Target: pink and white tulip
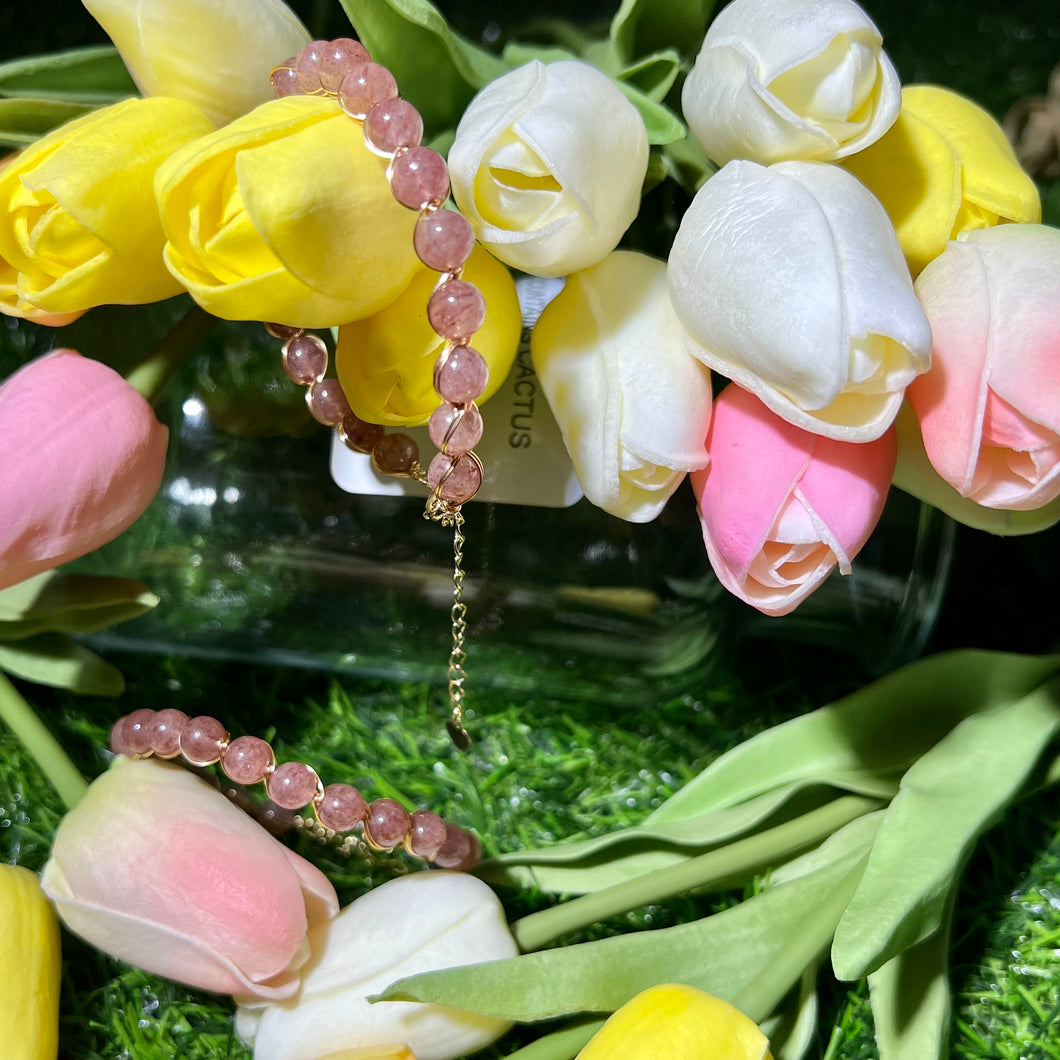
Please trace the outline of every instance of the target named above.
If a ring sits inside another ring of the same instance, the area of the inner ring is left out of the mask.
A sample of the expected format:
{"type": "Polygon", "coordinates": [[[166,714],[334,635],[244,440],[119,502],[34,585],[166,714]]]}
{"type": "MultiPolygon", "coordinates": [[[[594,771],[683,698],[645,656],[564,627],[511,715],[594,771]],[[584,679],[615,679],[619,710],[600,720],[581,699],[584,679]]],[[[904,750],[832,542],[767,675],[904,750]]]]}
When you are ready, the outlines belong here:
{"type": "Polygon", "coordinates": [[[1028,511],[1039,509],[1060,496],[1060,231],[1042,225],[1014,224],[976,231],[953,243],[920,274],[915,288],[931,324],[933,339],[932,369],[909,388],[908,398],[919,422],[927,457],[940,476],[961,496],[989,508],[1028,511]]]}
{"type": "Polygon", "coordinates": [[[88,553],[113,539],[141,515],[159,488],[163,476],[168,430],[159,423],[149,403],[113,369],[70,350],[56,350],[24,366],[0,385],[0,432],[5,440],[0,450],[0,589],[88,553]]]}
{"type": "Polygon", "coordinates": [[[868,443],[853,443],[824,438],[785,422],[750,393],[730,384],[716,399],[707,445],[711,461],[708,468],[690,476],[699,507],[707,553],[717,577],[728,590],[766,615],[786,615],[818,587],[837,565],[845,575],[880,518],[895,464],[894,430],[868,443]]]}
{"type": "Polygon", "coordinates": [[[84,798],[61,822],[41,882],[67,928],[104,952],[149,971],[202,989],[275,1000],[292,996],[299,987],[299,970],[309,956],[308,929],[336,914],[338,903],[333,887],[321,872],[285,847],[208,783],[180,766],[155,759],[121,760],[92,784],[84,798]]]}

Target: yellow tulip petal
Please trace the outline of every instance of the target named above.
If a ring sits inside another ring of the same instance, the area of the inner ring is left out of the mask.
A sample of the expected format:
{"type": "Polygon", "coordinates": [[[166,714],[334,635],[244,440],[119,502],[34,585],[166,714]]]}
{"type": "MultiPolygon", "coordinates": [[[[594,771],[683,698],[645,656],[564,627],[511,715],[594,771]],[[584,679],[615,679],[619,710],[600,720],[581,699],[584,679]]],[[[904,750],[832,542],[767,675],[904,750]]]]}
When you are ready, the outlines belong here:
{"type": "MultiPolygon", "coordinates": [[[[399,297],[379,313],[341,327],[336,356],[338,375],[353,411],[364,420],[389,426],[410,426],[424,424],[440,402],[433,386],[433,366],[444,345],[427,320],[426,305],[439,275],[422,267],[399,297]]],[[[489,382],[478,400],[481,405],[502,386],[516,355],[522,326],[520,307],[509,270],[477,244],[465,267],[463,277],[480,288],[486,301],[486,319],[471,341],[472,346],[482,354],[489,368],[489,382]]]]}
{"type": "Polygon", "coordinates": [[[664,984],[644,990],[616,1011],[582,1051],[576,1060],[644,1060],[656,1057],[672,1060],[769,1060],[768,1040],[751,1020],[730,1004],[695,988],[680,984],[664,984]]]}

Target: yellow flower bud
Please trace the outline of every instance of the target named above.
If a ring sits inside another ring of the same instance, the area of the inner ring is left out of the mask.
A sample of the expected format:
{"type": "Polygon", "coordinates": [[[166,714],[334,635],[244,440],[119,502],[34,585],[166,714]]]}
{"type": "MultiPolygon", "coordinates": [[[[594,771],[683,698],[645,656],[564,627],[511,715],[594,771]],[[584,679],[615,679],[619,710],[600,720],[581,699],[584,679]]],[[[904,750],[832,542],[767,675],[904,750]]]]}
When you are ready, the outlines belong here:
{"type": "Polygon", "coordinates": [[[180,147],[214,129],[208,119],[192,104],[168,98],[129,99],[73,120],[42,137],[0,169],[0,312],[45,323],[65,322],[93,306],[108,303],[132,304],[152,302],[178,294],[180,289],[161,259],[164,240],[155,205],[153,180],[160,163],[180,147]]]}
{"type": "Polygon", "coordinates": [[[55,1060],[58,1048],[58,1014],[61,968],[60,931],[54,910],[42,892],[36,874],[22,867],[0,864],[0,983],[0,1038],[4,1043],[4,1055],[11,1060],[55,1060]]]}
{"type": "Polygon", "coordinates": [[[407,1046],[401,1045],[376,1047],[358,1048],[336,1052],[320,1058],[320,1060],[416,1060],[415,1056],[407,1046]]]}
{"type": "Polygon", "coordinates": [[[1040,199],[1034,183],[1022,170],[999,124],[982,108],[952,91],[929,85],[916,85],[903,88],[901,112],[896,122],[879,141],[841,163],[881,200],[896,229],[902,249],[914,277],[959,234],[1005,222],[1034,223],[1041,219],[1040,199]]]}
{"type": "Polygon", "coordinates": [[[616,1011],[578,1056],[577,1060],[643,1060],[647,1057],[664,1057],[671,1060],[771,1060],[767,1039],[752,1021],[727,1002],[687,985],[663,984],[641,992],[616,1011]]]}
{"type": "Polygon", "coordinates": [[[174,155],[158,172],[156,190],[166,238],[165,260],[173,274],[208,313],[230,320],[264,320],[302,327],[330,327],[374,313],[395,299],[421,266],[411,246],[416,213],[395,202],[386,177],[386,161],[365,147],[362,127],[344,114],[333,99],[300,95],[272,100],[174,155]]]}
{"type": "MultiPolygon", "coordinates": [[[[340,328],[336,357],[338,376],[354,413],[367,421],[388,426],[423,425],[440,402],[433,385],[433,368],[444,344],[427,320],[427,303],[439,274],[422,268],[398,299],[378,313],[340,328]]],[[[483,403],[502,385],[516,356],[521,330],[521,313],[514,284],[508,269],[477,244],[463,271],[463,278],[479,287],[486,301],[486,320],[471,340],[472,346],[481,353],[489,368],[489,381],[478,402],[483,403]]]]}

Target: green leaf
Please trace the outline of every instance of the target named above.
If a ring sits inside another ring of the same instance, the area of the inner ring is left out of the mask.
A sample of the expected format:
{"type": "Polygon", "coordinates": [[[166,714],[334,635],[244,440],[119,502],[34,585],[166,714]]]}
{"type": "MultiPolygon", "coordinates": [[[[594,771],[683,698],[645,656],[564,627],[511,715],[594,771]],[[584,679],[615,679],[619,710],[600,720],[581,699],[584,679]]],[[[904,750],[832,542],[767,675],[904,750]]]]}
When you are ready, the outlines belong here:
{"type": "Polygon", "coordinates": [[[940,928],[928,938],[893,958],[868,977],[870,1001],[875,1027],[875,1034],[880,1060],[944,1060],[948,1054],[951,1018],[951,999],[948,966],[950,932],[956,889],[952,887],[940,928]]]}
{"type": "Polygon", "coordinates": [[[667,145],[683,138],[688,134],[684,125],[668,107],[651,99],[628,82],[617,80],[615,84],[640,113],[646,129],[649,145],[667,145]]]}
{"type": "Polygon", "coordinates": [[[0,63],[0,96],[21,97],[98,104],[105,104],[138,94],[134,83],[115,48],[109,44],[57,52],[0,63]]]}
{"type": "Polygon", "coordinates": [[[503,61],[513,69],[535,60],[547,64],[560,61],[577,61],[580,57],[564,48],[554,45],[540,45],[515,41],[510,41],[505,46],[502,52],[503,61]]]}
{"type": "Polygon", "coordinates": [[[29,145],[51,130],[94,109],[94,104],[64,102],[56,100],[25,98],[0,99],[0,145],[18,148],[29,145]]]}
{"type": "Polygon", "coordinates": [[[718,169],[708,158],[694,138],[687,136],[668,145],[663,149],[662,156],[666,174],[672,177],[688,194],[693,195],[718,169]]]}
{"type": "Polygon", "coordinates": [[[54,633],[40,635],[15,645],[0,643],[0,669],[15,677],[35,683],[67,690],[81,694],[114,697],[124,692],[124,679],[118,670],[85,647],[66,635],[54,633]]]}
{"type": "Polygon", "coordinates": [[[133,579],[71,573],[52,569],[0,592],[0,642],[19,640],[44,632],[91,633],[136,617],[155,607],[159,601],[143,582],[133,579]]]}
{"type": "Polygon", "coordinates": [[[799,978],[807,965],[823,952],[864,868],[866,844],[833,844],[834,858],[815,870],[771,888],[723,912],[677,927],[621,935],[593,942],[547,950],[506,960],[410,976],[390,986],[378,999],[428,1001],[504,1019],[531,1022],[575,1013],[612,1012],[647,987],[666,982],[684,982],[730,1001],[756,1021],[763,1019],[799,978]]]}
{"type": "Polygon", "coordinates": [[[587,1019],[573,1022],[562,1029],[544,1036],[529,1045],[509,1054],[507,1060],[571,1060],[603,1026],[605,1021],[601,1019],[587,1019]]]}
{"type": "Polygon", "coordinates": [[[610,37],[624,63],[628,63],[639,57],[666,49],[673,48],[690,59],[697,54],[702,42],[714,0],[624,0],[610,25],[610,37]]]}
{"type": "Polygon", "coordinates": [[[360,39],[376,61],[388,67],[396,78],[401,94],[419,109],[429,136],[457,124],[469,101],[480,88],[509,70],[503,60],[461,37],[450,29],[443,16],[425,0],[340,0],[360,39]]]}
{"type": "Polygon", "coordinates": [[[910,767],[886,813],[863,879],[839,925],[832,949],[833,968],[838,978],[852,980],[871,972],[940,929],[947,897],[974,842],[1017,795],[1060,725],[1060,682],[1055,679],[1005,706],[967,718],[910,767]]]}
{"type": "Polygon", "coordinates": [[[619,80],[626,82],[655,102],[662,102],[673,85],[680,71],[680,61],[678,53],[672,49],[667,49],[645,57],[623,68],[618,75],[619,80]]]}
{"type": "Polygon", "coordinates": [[[775,1060],[802,1060],[814,1040],[818,1016],[818,999],[816,983],[820,962],[815,960],[805,969],[798,984],[781,1003],[776,1012],[761,1024],[761,1030],[770,1041],[770,1051],[775,1060]]]}

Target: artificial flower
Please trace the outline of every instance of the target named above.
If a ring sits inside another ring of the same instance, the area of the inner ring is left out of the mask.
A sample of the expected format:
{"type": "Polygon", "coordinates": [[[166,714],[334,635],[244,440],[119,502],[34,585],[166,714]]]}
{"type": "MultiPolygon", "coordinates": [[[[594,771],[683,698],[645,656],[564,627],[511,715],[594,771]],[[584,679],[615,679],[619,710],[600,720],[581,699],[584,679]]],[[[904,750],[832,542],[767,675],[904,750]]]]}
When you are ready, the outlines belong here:
{"type": "Polygon", "coordinates": [[[157,98],[145,100],[129,99],[68,122],[34,142],[0,170],[0,312],[51,325],[66,323],[89,308],[105,303],[148,303],[172,296],[181,290],[162,262],[163,237],[154,200],[153,180],[160,163],[177,149],[214,129],[211,123],[194,105],[174,99],[157,98]]]}
{"type": "Polygon", "coordinates": [[[795,159],[829,161],[847,156],[875,142],[892,125],[900,110],[900,81],[884,50],[878,29],[853,0],[733,0],[712,22],[682,92],[682,108],[691,131],[711,159],[720,165],[737,158],[766,163],[795,159]]]}
{"type": "Polygon", "coordinates": [[[58,1021],[61,974],[61,950],[59,926],[54,910],[42,892],[36,874],[22,867],[0,863],[0,980],[4,985],[0,995],[0,1030],[8,1060],[55,1060],[58,1048],[58,1021]]]}
{"type": "Polygon", "coordinates": [[[145,399],[111,368],[71,350],[56,350],[24,366],[0,385],[0,429],[6,442],[0,449],[0,589],[92,551],[116,537],[142,514],[162,483],[168,434],[145,399]]]}
{"type": "Polygon", "coordinates": [[[1000,126],[985,110],[954,92],[928,84],[903,88],[901,112],[897,121],[880,140],[842,163],[880,199],[891,218],[907,262],[914,276],[945,248],[946,243],[965,232],[1005,222],[1038,222],[1041,212],[1038,191],[1032,180],[1023,172],[1000,126]]]}
{"type": "Polygon", "coordinates": [[[920,274],[915,287],[931,324],[933,340],[932,369],[911,386],[907,396],[919,422],[927,456],[936,470],[960,495],[986,507],[1027,511],[1042,507],[1060,495],[1060,231],[1040,225],[1005,225],[973,232],[953,243],[920,274]]]}
{"type": "Polygon", "coordinates": [[[855,443],[824,438],[794,426],[774,414],[752,394],[731,384],[717,398],[706,444],[711,456],[708,468],[691,476],[702,522],[704,539],[711,565],[722,584],[741,599],[768,615],[786,615],[818,587],[837,565],[845,575],[880,518],[895,465],[896,451],[893,429],[871,442],[855,443]]]}
{"type": "Polygon", "coordinates": [[[224,319],[272,321],[300,327],[329,327],[372,314],[395,299],[421,267],[411,245],[416,213],[395,202],[386,177],[386,161],[366,148],[361,126],[348,118],[333,99],[300,95],[272,100],[174,155],[159,171],[156,188],[166,242],[164,257],[171,272],[205,310],[224,319]]]}
{"type": "Polygon", "coordinates": [[[617,1010],[578,1055],[577,1060],[645,1060],[657,1057],[667,1060],[771,1060],[768,1040],[754,1022],[726,1001],[684,984],[662,984],[642,991],[617,1010]]]}
{"type": "Polygon", "coordinates": [[[730,162],[701,188],[683,218],[669,257],[670,289],[677,315],[699,345],[706,363],[750,391],[791,424],[837,439],[862,442],[879,437],[895,419],[906,385],[929,365],[931,336],[891,224],[881,205],[855,178],[841,168],[820,163],[792,162],[763,167],[751,162],[730,162]]]}
{"type": "Polygon", "coordinates": [[[153,759],[120,760],[90,786],[84,798],[61,821],[41,883],[68,929],[109,954],[151,972],[207,990],[272,999],[288,998],[298,989],[299,971],[309,956],[307,929],[333,916],[339,906],[333,889],[324,874],[284,846],[210,784],[178,765],[153,759]]]}
{"type": "MultiPolygon", "coordinates": [[[[438,273],[426,269],[419,271],[402,294],[379,313],[341,327],[336,352],[337,373],[354,414],[369,422],[391,426],[424,424],[439,405],[433,379],[434,366],[445,343],[428,322],[426,309],[429,297],[438,281],[438,273]]],[[[464,267],[463,278],[477,286],[486,300],[486,321],[474,334],[473,346],[483,356],[489,369],[489,381],[477,401],[481,405],[504,383],[518,350],[523,321],[514,282],[508,269],[477,245],[464,267]]]]}
{"type": "Polygon", "coordinates": [[[369,998],[400,978],[426,971],[516,956],[517,951],[500,903],[486,884],[467,874],[432,871],[396,878],[358,898],[331,921],[310,931],[311,961],[297,997],[278,1004],[240,1003],[235,1028],[243,1039],[253,1043],[255,1060],[315,1060],[336,1052],[404,1043],[419,1060],[446,1060],[476,1051],[499,1037],[510,1026],[506,1022],[443,1006],[405,1002],[368,1003],[369,998]]]}
{"type": "Polygon", "coordinates": [[[311,37],[283,0],[83,0],[85,7],[111,38],[141,92],[146,96],[167,96],[191,102],[208,115],[218,125],[223,125],[272,97],[269,75],[272,69],[300,50],[311,37]]]}
{"type": "Polygon", "coordinates": [[[490,83],[473,99],[462,116],[448,158],[454,200],[475,230],[476,238],[504,263],[534,275],[559,276],[594,265],[612,251],[638,212],[648,158],[647,134],[640,114],[606,75],[585,63],[565,60],[547,65],[535,60],[490,83]]]}
{"type": "Polygon", "coordinates": [[[711,408],[711,374],[696,358],[701,355],[671,308],[664,263],[640,253],[617,251],[597,265],[569,276],[563,289],[542,312],[532,334],[533,363],[584,492],[592,503],[623,519],[641,523],[656,518],[687,472],[704,466],[708,460],[704,444],[711,408]]]}

